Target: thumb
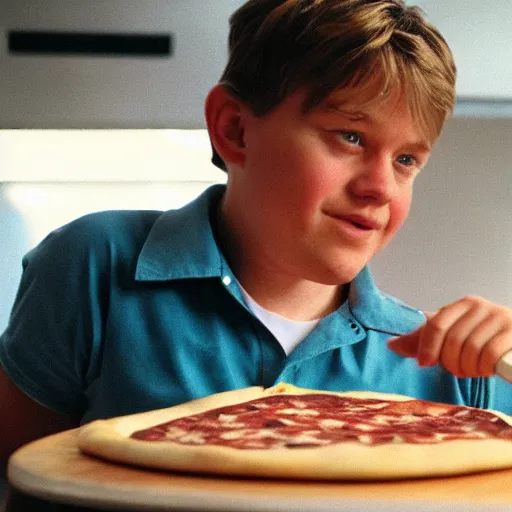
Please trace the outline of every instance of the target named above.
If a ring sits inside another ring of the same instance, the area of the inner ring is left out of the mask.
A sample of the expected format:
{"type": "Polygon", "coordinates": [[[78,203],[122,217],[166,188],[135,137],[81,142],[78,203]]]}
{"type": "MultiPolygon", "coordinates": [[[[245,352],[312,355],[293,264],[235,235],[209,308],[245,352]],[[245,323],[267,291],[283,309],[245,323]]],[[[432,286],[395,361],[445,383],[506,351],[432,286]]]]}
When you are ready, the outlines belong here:
{"type": "Polygon", "coordinates": [[[392,339],[387,342],[387,345],[389,349],[398,354],[405,357],[416,357],[417,354],[420,336],[420,330],[418,329],[412,332],[392,339]]]}
{"type": "MultiPolygon", "coordinates": [[[[387,342],[388,348],[398,354],[405,357],[416,357],[418,350],[421,332],[425,324],[423,324],[415,330],[407,334],[391,339],[387,342]]],[[[433,312],[424,312],[427,320],[433,318],[437,313],[437,311],[433,312]]]]}

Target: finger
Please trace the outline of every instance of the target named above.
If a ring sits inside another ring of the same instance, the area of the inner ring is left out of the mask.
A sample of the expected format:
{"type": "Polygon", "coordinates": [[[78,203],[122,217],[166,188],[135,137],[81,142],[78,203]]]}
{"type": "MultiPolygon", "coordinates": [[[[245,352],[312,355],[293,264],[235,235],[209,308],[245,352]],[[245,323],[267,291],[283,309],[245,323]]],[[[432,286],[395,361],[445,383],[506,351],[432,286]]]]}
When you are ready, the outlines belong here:
{"type": "Polygon", "coordinates": [[[472,351],[468,356],[467,352],[463,355],[464,348],[467,344],[475,342],[468,340],[479,324],[484,321],[488,314],[487,309],[479,302],[472,302],[468,310],[457,319],[446,333],[440,356],[440,363],[450,372],[459,377],[466,377],[465,366],[476,368],[478,366],[479,350],[476,354],[472,351]],[[471,359],[465,361],[464,362],[464,356],[471,359]]]}
{"type": "Polygon", "coordinates": [[[488,376],[488,373],[482,374],[480,369],[481,355],[483,348],[496,336],[503,330],[503,324],[500,318],[495,315],[489,315],[479,323],[467,338],[462,348],[460,359],[461,374],[467,377],[488,376]]]}
{"type": "Polygon", "coordinates": [[[441,352],[445,339],[446,334],[459,318],[467,312],[470,306],[466,301],[458,301],[442,308],[428,319],[420,333],[420,337],[417,356],[419,366],[432,366],[438,363],[441,356],[441,352]]]}
{"type": "Polygon", "coordinates": [[[387,343],[388,348],[398,354],[405,357],[416,357],[418,348],[419,338],[419,329],[411,333],[389,340],[387,343]]]}
{"type": "MultiPolygon", "coordinates": [[[[418,349],[420,332],[425,324],[423,324],[412,332],[388,340],[387,344],[389,349],[404,357],[412,357],[416,358],[418,349]]],[[[432,317],[437,313],[433,312],[424,312],[427,319],[432,317]]]]}
{"type": "Polygon", "coordinates": [[[500,358],[506,353],[512,349],[512,332],[510,328],[506,328],[501,331],[490,340],[483,348],[480,355],[478,369],[480,375],[485,376],[495,375],[495,367],[500,358]]]}

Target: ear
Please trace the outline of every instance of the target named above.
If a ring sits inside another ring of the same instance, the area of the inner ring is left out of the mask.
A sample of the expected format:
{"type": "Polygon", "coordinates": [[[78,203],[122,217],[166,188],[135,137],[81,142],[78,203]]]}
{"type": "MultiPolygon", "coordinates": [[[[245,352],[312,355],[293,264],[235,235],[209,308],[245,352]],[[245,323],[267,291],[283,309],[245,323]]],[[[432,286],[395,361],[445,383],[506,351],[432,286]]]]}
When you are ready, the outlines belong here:
{"type": "Polygon", "coordinates": [[[244,115],[246,112],[246,108],[243,103],[231,94],[228,88],[221,84],[218,84],[211,89],[207,97],[205,105],[205,113],[208,130],[211,141],[217,152],[226,164],[243,167],[245,160],[244,125],[244,115]]]}

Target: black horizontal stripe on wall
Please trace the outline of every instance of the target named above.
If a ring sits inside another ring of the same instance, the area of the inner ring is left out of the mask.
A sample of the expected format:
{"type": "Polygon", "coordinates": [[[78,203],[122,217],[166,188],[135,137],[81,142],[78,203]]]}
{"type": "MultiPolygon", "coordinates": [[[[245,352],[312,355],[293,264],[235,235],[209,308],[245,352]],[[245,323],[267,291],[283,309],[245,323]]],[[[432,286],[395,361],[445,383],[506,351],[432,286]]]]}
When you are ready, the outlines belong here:
{"type": "Polygon", "coordinates": [[[36,31],[8,31],[8,49],[11,54],[41,54],[52,55],[129,56],[142,56],[165,57],[172,55],[173,47],[173,39],[171,34],[121,34],[36,31]]]}

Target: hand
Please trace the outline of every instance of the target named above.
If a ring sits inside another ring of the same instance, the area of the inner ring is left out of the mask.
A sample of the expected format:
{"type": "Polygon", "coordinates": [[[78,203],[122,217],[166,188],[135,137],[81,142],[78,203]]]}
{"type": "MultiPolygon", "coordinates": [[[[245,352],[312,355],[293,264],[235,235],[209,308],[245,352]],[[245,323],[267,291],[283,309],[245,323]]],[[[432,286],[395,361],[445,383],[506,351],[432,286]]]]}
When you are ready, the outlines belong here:
{"type": "Polygon", "coordinates": [[[443,307],[434,313],[426,313],[427,321],[413,332],[393,339],[388,342],[388,348],[405,357],[415,357],[421,367],[432,366],[439,363],[452,373],[458,377],[490,376],[494,374],[495,365],[504,354],[512,349],[512,309],[494,303],[479,297],[469,296],[443,307]]]}

